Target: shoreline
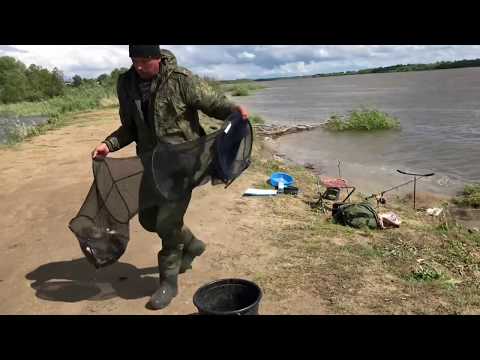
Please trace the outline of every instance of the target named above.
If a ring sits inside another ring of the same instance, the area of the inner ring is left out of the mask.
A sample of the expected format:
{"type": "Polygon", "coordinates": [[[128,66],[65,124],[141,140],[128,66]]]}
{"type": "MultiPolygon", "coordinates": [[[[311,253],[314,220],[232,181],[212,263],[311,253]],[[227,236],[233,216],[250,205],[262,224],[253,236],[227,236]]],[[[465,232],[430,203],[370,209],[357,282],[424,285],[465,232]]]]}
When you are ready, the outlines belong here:
{"type": "MultiPolygon", "coordinates": [[[[273,158],[287,163],[294,166],[301,166],[312,171],[315,175],[320,176],[338,177],[338,172],[327,173],[325,169],[308,161],[300,162],[291,158],[288,153],[281,151],[279,142],[284,135],[294,139],[296,134],[303,131],[309,131],[321,127],[323,124],[311,126],[307,125],[296,125],[291,127],[278,125],[270,125],[271,128],[277,128],[280,130],[272,136],[272,133],[259,134],[272,153],[273,158]],[[286,131],[284,129],[291,129],[286,131]]],[[[420,192],[441,198],[452,199],[457,195],[459,190],[469,183],[465,183],[456,189],[446,189],[442,191],[438,186],[434,189],[428,190],[422,190],[422,182],[420,178],[417,184],[420,192]]],[[[388,183],[384,180],[388,177],[384,175],[384,179],[375,177],[367,182],[374,185],[367,193],[374,192],[379,192],[387,189],[396,184],[388,183]],[[374,191],[373,187],[381,189],[374,191]]],[[[365,177],[355,179],[351,176],[349,177],[353,185],[356,181],[360,186],[355,185],[360,193],[365,193],[361,191],[362,184],[365,184],[365,177]]],[[[392,194],[404,196],[414,191],[408,187],[398,190],[392,194]]],[[[350,173],[358,174],[365,170],[358,170],[354,171],[350,169],[350,173]]],[[[356,165],[362,169],[367,169],[368,165],[356,165]]],[[[342,165],[347,167],[352,165],[341,162],[342,165]]],[[[395,182],[399,184],[405,181],[399,179],[395,182]]],[[[395,175],[390,176],[394,178],[395,175]]]]}
{"type": "MultiPolygon", "coordinates": [[[[341,174],[348,173],[347,178],[358,184],[357,188],[366,188],[365,193],[374,193],[386,190],[397,185],[410,180],[411,177],[400,176],[393,168],[391,173],[387,173],[379,170],[385,168],[386,164],[381,164],[376,165],[372,164],[352,163],[347,161],[332,159],[321,158],[314,160],[305,155],[295,158],[290,151],[295,151],[296,145],[302,146],[298,141],[298,134],[314,130],[320,129],[328,122],[324,122],[313,125],[298,124],[289,126],[278,123],[271,122],[267,125],[261,125],[261,131],[257,133],[263,137],[264,141],[268,142],[272,150],[277,158],[282,158],[293,164],[303,166],[314,171],[317,175],[337,177],[339,173],[339,166],[342,165],[341,174]],[[371,176],[365,175],[373,172],[375,174],[371,176]]],[[[463,190],[466,185],[472,184],[472,181],[457,180],[449,175],[442,173],[436,173],[432,180],[428,179],[426,184],[421,178],[417,183],[420,187],[420,191],[441,197],[453,198],[459,195],[463,190]],[[423,185],[425,190],[421,190],[423,185]]],[[[408,190],[401,188],[394,192],[403,195],[409,192],[413,192],[413,189],[408,190]]]]}

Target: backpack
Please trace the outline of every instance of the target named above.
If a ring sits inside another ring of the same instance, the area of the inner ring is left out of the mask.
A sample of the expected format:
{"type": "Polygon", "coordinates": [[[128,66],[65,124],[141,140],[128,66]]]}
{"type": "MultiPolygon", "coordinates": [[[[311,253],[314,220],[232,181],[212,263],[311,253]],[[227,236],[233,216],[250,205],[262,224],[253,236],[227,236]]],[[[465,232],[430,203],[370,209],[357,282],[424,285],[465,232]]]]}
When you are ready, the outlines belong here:
{"type": "Polygon", "coordinates": [[[367,227],[371,229],[376,229],[381,227],[379,218],[377,213],[373,207],[367,202],[352,204],[344,204],[339,206],[332,212],[333,218],[333,223],[339,224],[352,227],[357,228],[367,227]]]}

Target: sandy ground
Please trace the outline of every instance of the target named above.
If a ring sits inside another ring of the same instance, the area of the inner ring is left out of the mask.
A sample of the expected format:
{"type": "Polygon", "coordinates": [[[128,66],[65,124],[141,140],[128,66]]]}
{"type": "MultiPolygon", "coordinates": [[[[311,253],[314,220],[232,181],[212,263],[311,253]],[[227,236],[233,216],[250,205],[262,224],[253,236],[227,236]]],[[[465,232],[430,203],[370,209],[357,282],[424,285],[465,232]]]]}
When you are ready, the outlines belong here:
{"type": "MultiPolygon", "coordinates": [[[[115,108],[81,115],[73,124],[27,141],[15,148],[0,150],[0,250],[2,257],[0,264],[0,314],[191,314],[196,312],[192,299],[194,292],[205,283],[216,279],[234,277],[250,279],[256,275],[268,273],[268,260],[276,255],[274,249],[264,242],[262,234],[274,231],[273,223],[261,220],[268,217],[262,199],[242,198],[243,190],[262,179],[261,175],[249,170],[229,188],[207,185],[196,189],[185,221],[196,235],[208,244],[207,252],[194,263],[194,269],[180,276],[180,292],[168,308],[154,312],[144,307],[158,283],[156,255],[160,248],[160,238],[141,229],[136,216],[131,223],[131,238],[129,247],[119,263],[97,271],[84,259],[76,239],[66,225],[75,216],[92,182],[90,152],[95,145],[119,125],[115,108]]],[[[321,300],[302,301],[302,294],[297,292],[280,300],[270,298],[266,293],[261,303],[260,314],[282,314],[287,313],[306,314],[323,313],[321,300]]],[[[120,157],[133,155],[135,146],[131,145],[113,156],[120,157]]]]}

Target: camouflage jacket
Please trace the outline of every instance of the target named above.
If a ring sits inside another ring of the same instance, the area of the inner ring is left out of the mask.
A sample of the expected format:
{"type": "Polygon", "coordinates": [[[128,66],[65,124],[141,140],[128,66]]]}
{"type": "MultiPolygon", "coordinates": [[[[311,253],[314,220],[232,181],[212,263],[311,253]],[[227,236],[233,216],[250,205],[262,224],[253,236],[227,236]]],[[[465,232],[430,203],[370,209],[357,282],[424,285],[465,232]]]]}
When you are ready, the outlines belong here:
{"type": "Polygon", "coordinates": [[[133,67],[118,78],[117,91],[119,102],[119,111],[121,126],[104,140],[111,151],[116,151],[135,141],[137,146],[137,154],[143,154],[153,149],[158,142],[179,143],[196,139],[206,134],[199,121],[198,110],[211,117],[224,121],[234,110],[235,104],[229,101],[225,96],[218,93],[204,81],[186,69],[178,66],[174,55],[169,50],[161,50],[161,69],[157,77],[152,81],[150,107],[149,112],[150,119],[145,119],[141,107],[141,96],[138,84],[138,75],[133,67]]]}

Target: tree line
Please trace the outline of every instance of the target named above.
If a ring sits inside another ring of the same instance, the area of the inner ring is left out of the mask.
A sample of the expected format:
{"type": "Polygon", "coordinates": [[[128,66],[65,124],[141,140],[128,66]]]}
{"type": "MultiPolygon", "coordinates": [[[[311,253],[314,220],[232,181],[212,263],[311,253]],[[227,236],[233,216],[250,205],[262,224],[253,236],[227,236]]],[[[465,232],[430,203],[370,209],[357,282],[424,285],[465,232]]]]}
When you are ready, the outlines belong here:
{"type": "Polygon", "coordinates": [[[384,67],[379,67],[359,70],[357,71],[349,71],[326,73],[304,76],[281,77],[256,79],[253,81],[267,81],[291,79],[308,78],[327,77],[353,75],[379,73],[405,72],[414,71],[422,71],[442,69],[464,68],[469,67],[480,67],[480,59],[469,59],[471,60],[463,59],[465,60],[451,61],[444,61],[427,64],[401,64],[384,67]]]}
{"type": "Polygon", "coordinates": [[[51,71],[44,69],[39,66],[33,64],[28,67],[21,62],[11,57],[0,57],[0,103],[10,103],[24,101],[37,101],[64,94],[64,85],[63,74],[59,69],[55,68],[51,71]]]}
{"type": "Polygon", "coordinates": [[[22,102],[34,102],[43,101],[58,96],[65,95],[69,87],[85,87],[92,86],[115,87],[119,75],[127,70],[126,68],[115,69],[109,74],[103,74],[94,79],[83,78],[78,75],[74,75],[71,82],[65,82],[63,72],[56,67],[51,71],[40,66],[33,64],[27,67],[24,63],[12,57],[4,56],[0,58],[0,104],[4,104],[22,102]]]}
{"type": "Polygon", "coordinates": [[[78,87],[88,85],[98,85],[106,87],[115,87],[118,79],[119,75],[127,71],[127,68],[116,68],[109,74],[105,73],[100,75],[96,78],[83,78],[78,75],[73,76],[72,81],[70,85],[74,87],[78,87]]]}
{"type": "Polygon", "coordinates": [[[351,71],[332,73],[312,75],[314,77],[337,76],[344,75],[368,74],[375,73],[409,72],[410,71],[422,71],[442,69],[462,68],[469,67],[480,67],[480,59],[475,59],[469,60],[463,59],[465,60],[451,61],[443,61],[434,63],[426,64],[400,64],[391,66],[383,67],[379,67],[367,69],[356,71],[351,71]]]}

